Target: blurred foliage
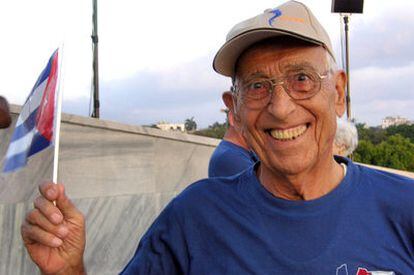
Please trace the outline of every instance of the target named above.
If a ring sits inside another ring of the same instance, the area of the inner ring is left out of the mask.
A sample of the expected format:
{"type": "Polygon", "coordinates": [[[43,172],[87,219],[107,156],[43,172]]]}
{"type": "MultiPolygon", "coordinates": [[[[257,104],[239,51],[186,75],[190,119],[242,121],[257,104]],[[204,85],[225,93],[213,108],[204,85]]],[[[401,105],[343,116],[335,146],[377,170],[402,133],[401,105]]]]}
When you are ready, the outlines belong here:
{"type": "Polygon", "coordinates": [[[197,124],[194,118],[195,117],[191,117],[191,118],[186,119],[184,124],[185,126],[185,130],[189,132],[194,131],[197,129],[197,124]]]}
{"type": "Polygon", "coordinates": [[[222,139],[224,136],[228,126],[227,125],[227,121],[223,123],[216,122],[209,126],[205,129],[201,129],[197,131],[193,132],[193,134],[197,135],[210,137],[220,139],[222,139]]]}
{"type": "Polygon", "coordinates": [[[358,130],[359,140],[359,144],[353,155],[355,161],[375,165],[414,172],[414,125],[404,125],[392,126],[385,129],[378,127],[366,127],[365,124],[357,123],[356,126],[358,130]]]}
{"type": "Polygon", "coordinates": [[[386,129],[387,136],[391,136],[396,134],[400,134],[402,136],[406,138],[409,138],[412,143],[414,143],[414,124],[412,125],[405,125],[391,126],[386,129]]]}

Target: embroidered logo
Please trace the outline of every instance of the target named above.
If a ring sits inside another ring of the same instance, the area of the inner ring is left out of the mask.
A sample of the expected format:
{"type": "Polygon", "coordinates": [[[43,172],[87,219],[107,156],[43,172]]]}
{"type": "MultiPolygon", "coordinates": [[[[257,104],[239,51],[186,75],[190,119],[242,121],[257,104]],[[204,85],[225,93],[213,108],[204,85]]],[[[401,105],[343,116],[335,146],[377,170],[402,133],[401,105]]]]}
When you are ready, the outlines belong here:
{"type": "Polygon", "coordinates": [[[282,15],[282,13],[279,9],[275,9],[270,11],[273,15],[268,21],[269,25],[272,26],[273,21],[278,17],[282,15]]]}

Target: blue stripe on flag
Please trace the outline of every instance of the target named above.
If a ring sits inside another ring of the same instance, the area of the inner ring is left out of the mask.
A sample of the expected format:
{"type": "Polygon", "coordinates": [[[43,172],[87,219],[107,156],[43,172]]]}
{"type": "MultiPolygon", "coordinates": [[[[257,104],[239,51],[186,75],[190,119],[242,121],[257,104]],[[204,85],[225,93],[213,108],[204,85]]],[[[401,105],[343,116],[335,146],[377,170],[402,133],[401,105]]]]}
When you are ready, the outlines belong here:
{"type": "Polygon", "coordinates": [[[14,130],[13,137],[12,135],[11,141],[15,141],[21,138],[31,131],[35,126],[36,117],[38,109],[38,108],[33,112],[32,112],[28,118],[14,130]]]}
{"type": "Polygon", "coordinates": [[[10,172],[18,169],[26,165],[27,161],[27,152],[23,152],[23,153],[18,154],[11,157],[6,160],[8,161],[5,161],[3,169],[3,172],[10,172]]]}
{"type": "Polygon", "coordinates": [[[31,146],[28,153],[28,157],[29,157],[41,151],[46,148],[50,145],[50,141],[37,132],[36,132],[33,138],[31,146]]]}
{"type": "Polygon", "coordinates": [[[29,149],[21,153],[12,156],[6,159],[4,164],[3,171],[4,172],[10,172],[18,169],[26,165],[27,163],[28,158],[34,154],[43,150],[49,146],[50,145],[50,141],[49,141],[41,135],[38,133],[36,133],[33,138],[31,145],[29,149]]]}

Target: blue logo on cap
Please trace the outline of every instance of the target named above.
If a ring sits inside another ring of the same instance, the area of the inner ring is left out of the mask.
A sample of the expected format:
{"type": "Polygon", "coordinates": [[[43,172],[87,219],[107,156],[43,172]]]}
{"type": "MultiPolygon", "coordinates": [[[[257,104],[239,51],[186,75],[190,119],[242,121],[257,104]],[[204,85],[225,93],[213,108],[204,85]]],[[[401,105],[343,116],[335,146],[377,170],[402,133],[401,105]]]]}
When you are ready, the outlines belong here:
{"type": "Polygon", "coordinates": [[[282,15],[282,12],[278,9],[274,9],[276,10],[272,10],[271,13],[274,14],[268,21],[269,25],[272,26],[273,21],[278,17],[282,15]]]}

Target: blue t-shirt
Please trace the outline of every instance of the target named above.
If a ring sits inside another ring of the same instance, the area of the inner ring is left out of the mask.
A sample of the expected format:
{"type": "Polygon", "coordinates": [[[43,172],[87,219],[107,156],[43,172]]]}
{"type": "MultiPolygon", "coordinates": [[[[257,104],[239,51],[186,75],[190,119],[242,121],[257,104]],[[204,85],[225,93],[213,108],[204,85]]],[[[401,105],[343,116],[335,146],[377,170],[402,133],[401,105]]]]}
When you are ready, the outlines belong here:
{"type": "Polygon", "coordinates": [[[231,176],[241,172],[254,164],[257,160],[253,152],[247,150],[242,147],[235,144],[226,140],[222,140],[216,148],[211,157],[209,162],[208,175],[210,177],[222,177],[231,176]]]}
{"type": "Polygon", "coordinates": [[[141,240],[136,253],[124,270],[122,274],[265,274],[299,274],[360,275],[375,271],[388,271],[382,274],[414,274],[414,181],[404,177],[356,165],[346,159],[339,159],[348,166],[346,177],[334,190],[321,198],[309,201],[290,201],[275,197],[262,186],[255,175],[255,166],[238,175],[226,178],[212,178],[200,181],[190,186],[178,196],[166,207],[141,240]]]}

